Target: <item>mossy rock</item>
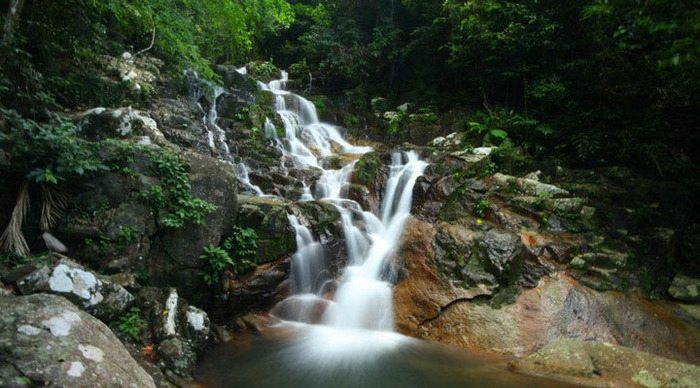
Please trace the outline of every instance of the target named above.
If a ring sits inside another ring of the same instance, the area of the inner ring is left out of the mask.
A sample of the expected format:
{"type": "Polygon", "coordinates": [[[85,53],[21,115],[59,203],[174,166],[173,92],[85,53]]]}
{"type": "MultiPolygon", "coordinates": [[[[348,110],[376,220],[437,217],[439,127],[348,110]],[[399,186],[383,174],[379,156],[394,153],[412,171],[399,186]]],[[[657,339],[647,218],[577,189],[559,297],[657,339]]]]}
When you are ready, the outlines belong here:
{"type": "Polygon", "coordinates": [[[371,152],[364,155],[356,164],[354,172],[354,181],[369,187],[373,187],[377,180],[378,175],[382,169],[383,165],[378,152],[371,152]]]}
{"type": "Polygon", "coordinates": [[[339,224],[340,218],[340,214],[335,206],[330,203],[322,201],[310,201],[308,202],[300,202],[298,205],[310,223],[313,231],[317,234],[338,233],[342,233],[342,225],[339,224]]]}
{"type": "Polygon", "coordinates": [[[242,228],[249,228],[254,229],[258,237],[257,242],[258,246],[254,261],[259,264],[274,261],[294,253],[296,249],[295,233],[289,223],[287,205],[279,200],[267,197],[261,197],[239,196],[240,207],[236,220],[236,225],[242,228]]]}
{"type": "Polygon", "coordinates": [[[280,69],[271,63],[266,61],[256,61],[250,62],[247,66],[248,74],[253,78],[266,83],[281,78],[281,73],[280,69]]]}

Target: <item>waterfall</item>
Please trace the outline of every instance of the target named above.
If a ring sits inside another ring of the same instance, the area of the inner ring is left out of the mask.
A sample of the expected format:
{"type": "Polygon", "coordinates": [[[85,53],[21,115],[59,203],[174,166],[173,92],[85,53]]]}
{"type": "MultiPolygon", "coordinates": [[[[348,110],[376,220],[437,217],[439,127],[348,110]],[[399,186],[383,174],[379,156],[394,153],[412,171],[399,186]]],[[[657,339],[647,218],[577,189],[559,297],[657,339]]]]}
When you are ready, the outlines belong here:
{"type": "Polygon", "coordinates": [[[217,110],[217,100],[224,92],[223,88],[210,82],[210,81],[200,78],[197,72],[193,70],[185,70],[185,76],[193,99],[202,113],[202,122],[207,131],[207,142],[212,152],[219,153],[223,159],[228,160],[230,155],[230,151],[226,139],[225,131],[217,124],[218,115],[217,110]],[[209,106],[206,112],[200,102],[201,98],[205,98],[209,106]]]}
{"type": "MultiPolygon", "coordinates": [[[[391,280],[382,275],[388,260],[398,244],[406,221],[410,213],[412,189],[416,179],[422,174],[427,164],[419,159],[415,152],[398,152],[393,154],[389,177],[381,206],[381,215],[376,215],[362,209],[359,204],[347,198],[348,187],[356,159],[337,169],[325,169],[320,161],[326,157],[342,154],[361,154],[371,151],[370,147],[355,146],[346,141],[337,127],[319,121],[318,114],[312,102],[298,95],[285,90],[288,79],[287,72],[282,72],[280,79],[266,84],[259,83],[261,88],[274,94],[276,111],[284,127],[284,139],[278,139],[277,130],[269,119],[265,124],[265,134],[297,168],[316,169],[322,171],[313,194],[304,181],[302,200],[323,200],[334,204],[340,213],[348,257],[348,265],[343,271],[333,302],[329,304],[322,321],[325,325],[341,329],[364,329],[386,331],[393,331],[392,285],[391,280]]],[[[296,295],[292,296],[298,309],[296,316],[303,321],[307,311],[313,311],[313,306],[324,298],[330,278],[326,266],[326,254],[322,246],[296,216],[290,215],[289,220],[296,233],[297,250],[292,260],[292,281],[296,295]]]]}
{"type": "Polygon", "coordinates": [[[255,185],[250,182],[249,174],[249,170],[245,163],[241,162],[235,166],[237,180],[244,186],[242,187],[247,190],[258,196],[263,196],[265,195],[259,186],[255,185]]]}

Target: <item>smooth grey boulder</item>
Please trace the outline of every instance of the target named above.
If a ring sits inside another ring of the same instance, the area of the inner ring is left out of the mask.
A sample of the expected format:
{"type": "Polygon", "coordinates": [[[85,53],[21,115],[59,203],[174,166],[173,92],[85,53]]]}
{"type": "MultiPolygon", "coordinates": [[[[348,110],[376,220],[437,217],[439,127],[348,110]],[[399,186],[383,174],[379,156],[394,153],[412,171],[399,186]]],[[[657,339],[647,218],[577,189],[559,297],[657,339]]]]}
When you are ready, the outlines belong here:
{"type": "Polygon", "coordinates": [[[0,297],[0,310],[4,312],[0,317],[0,366],[0,386],[101,387],[155,387],[153,380],[129,354],[122,344],[104,323],[79,309],[63,297],[46,294],[36,294],[28,296],[0,297]]]}

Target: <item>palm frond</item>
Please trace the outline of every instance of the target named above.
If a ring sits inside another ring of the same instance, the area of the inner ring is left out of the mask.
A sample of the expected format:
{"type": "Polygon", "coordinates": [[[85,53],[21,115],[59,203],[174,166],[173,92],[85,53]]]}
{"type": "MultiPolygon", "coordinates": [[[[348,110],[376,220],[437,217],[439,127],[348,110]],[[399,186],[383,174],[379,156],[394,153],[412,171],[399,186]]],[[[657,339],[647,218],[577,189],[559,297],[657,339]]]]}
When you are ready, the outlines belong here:
{"type": "Polygon", "coordinates": [[[24,182],[20,188],[14,208],[9,222],[6,228],[0,237],[0,243],[1,249],[5,252],[15,253],[20,256],[29,256],[29,248],[25,238],[22,232],[22,227],[26,217],[29,212],[30,204],[29,187],[28,182],[24,182]]]}
{"type": "Polygon", "coordinates": [[[61,216],[67,205],[68,201],[68,196],[60,191],[45,184],[41,184],[40,186],[42,198],[41,205],[40,229],[45,232],[50,230],[51,228],[61,216]]]}

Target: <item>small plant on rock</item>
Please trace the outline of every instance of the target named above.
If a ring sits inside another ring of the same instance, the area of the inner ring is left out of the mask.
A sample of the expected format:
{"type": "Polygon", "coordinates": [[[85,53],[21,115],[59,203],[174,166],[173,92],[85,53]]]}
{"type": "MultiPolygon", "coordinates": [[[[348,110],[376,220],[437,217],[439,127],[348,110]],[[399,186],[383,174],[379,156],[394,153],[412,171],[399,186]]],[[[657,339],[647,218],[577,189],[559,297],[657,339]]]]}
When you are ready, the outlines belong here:
{"type": "Polygon", "coordinates": [[[486,213],[489,209],[491,205],[490,201],[485,198],[483,198],[479,200],[479,201],[476,205],[474,211],[475,215],[481,218],[485,217],[486,213]]]}
{"type": "Polygon", "coordinates": [[[234,263],[227,251],[223,248],[211,245],[204,248],[204,253],[199,257],[207,263],[207,271],[204,275],[204,280],[207,285],[212,285],[220,283],[222,274],[229,266],[233,266],[234,263]]]}
{"type": "Polygon", "coordinates": [[[132,307],[126,312],[122,315],[116,320],[116,326],[119,331],[128,335],[134,339],[138,339],[140,333],[142,329],[146,328],[146,322],[142,319],[140,315],[141,311],[138,307],[132,307]]]}
{"type": "Polygon", "coordinates": [[[222,274],[227,270],[236,275],[240,275],[250,270],[256,266],[252,259],[255,255],[257,251],[257,235],[253,229],[249,228],[234,227],[234,234],[230,237],[226,238],[221,246],[210,245],[204,248],[204,253],[199,257],[207,263],[207,271],[204,276],[204,282],[211,286],[220,282],[222,274]]]}

